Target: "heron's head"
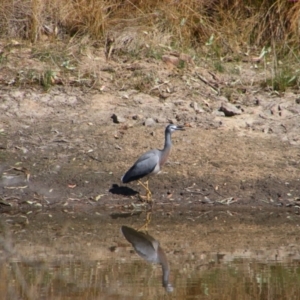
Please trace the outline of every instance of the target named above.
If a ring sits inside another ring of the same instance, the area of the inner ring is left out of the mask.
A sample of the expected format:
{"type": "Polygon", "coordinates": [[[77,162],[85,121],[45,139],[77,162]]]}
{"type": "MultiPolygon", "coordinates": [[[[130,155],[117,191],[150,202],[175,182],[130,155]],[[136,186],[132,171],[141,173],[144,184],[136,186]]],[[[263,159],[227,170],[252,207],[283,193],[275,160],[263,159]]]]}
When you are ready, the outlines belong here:
{"type": "Polygon", "coordinates": [[[183,128],[185,127],[181,125],[177,125],[171,124],[166,127],[166,132],[170,132],[171,133],[177,130],[186,130],[183,128]]]}

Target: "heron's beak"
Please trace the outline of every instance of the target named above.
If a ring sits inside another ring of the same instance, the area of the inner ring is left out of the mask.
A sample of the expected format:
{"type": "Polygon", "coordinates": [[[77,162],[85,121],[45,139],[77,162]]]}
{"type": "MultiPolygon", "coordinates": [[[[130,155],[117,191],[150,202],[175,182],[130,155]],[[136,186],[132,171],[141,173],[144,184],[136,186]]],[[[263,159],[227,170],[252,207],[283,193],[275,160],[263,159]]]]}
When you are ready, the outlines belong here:
{"type": "Polygon", "coordinates": [[[185,130],[184,126],[182,125],[177,125],[176,128],[176,130],[185,130]]]}

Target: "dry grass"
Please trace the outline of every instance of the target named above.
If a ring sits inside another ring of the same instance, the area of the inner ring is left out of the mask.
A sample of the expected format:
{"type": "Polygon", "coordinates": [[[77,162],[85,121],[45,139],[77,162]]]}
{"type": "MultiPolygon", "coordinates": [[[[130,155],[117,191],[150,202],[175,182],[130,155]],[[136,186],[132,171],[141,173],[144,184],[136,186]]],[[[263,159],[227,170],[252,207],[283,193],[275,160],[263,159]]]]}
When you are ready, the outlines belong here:
{"type": "MultiPolygon", "coordinates": [[[[175,51],[187,53],[197,62],[199,57],[215,60],[212,64],[217,71],[224,72],[223,61],[241,60],[246,55],[257,58],[263,49],[268,49],[268,59],[272,74],[270,81],[265,84],[279,90],[285,90],[287,86],[299,86],[298,70],[286,69],[282,72],[279,62],[284,65],[287,58],[289,66],[293,60],[299,63],[300,27],[300,1],[284,0],[209,0],[144,0],[25,0],[1,0],[0,5],[0,38],[8,38],[8,44],[14,44],[14,39],[23,39],[22,46],[29,41],[40,51],[33,50],[31,57],[45,63],[41,71],[20,70],[17,82],[21,84],[26,81],[39,82],[47,91],[53,84],[71,82],[87,83],[89,87],[100,80],[92,69],[85,74],[81,74],[79,66],[83,56],[92,56],[85,52],[89,45],[94,45],[93,50],[105,47],[106,59],[113,53],[116,60],[119,56],[124,61],[122,54],[134,59],[152,58],[161,59],[163,55],[175,51]],[[49,58],[47,63],[44,58],[46,54],[49,58]]],[[[135,83],[136,89],[147,90],[147,84],[140,84],[143,80],[150,81],[154,79],[141,77],[135,83]]],[[[0,49],[0,63],[4,63],[7,59],[8,48],[6,52],[0,49]]]]}
{"type": "Polygon", "coordinates": [[[69,36],[78,35],[87,35],[94,39],[100,39],[112,32],[119,32],[125,29],[133,31],[161,33],[156,37],[150,36],[157,43],[161,43],[161,35],[168,35],[168,42],[175,46],[183,48],[190,47],[200,48],[213,34],[215,43],[221,48],[223,54],[241,49],[250,45],[262,46],[268,44],[283,47],[291,43],[295,45],[299,42],[300,1],[276,0],[278,1],[264,0],[249,1],[237,0],[229,1],[185,0],[179,1],[175,0],[167,1],[151,0],[147,1],[133,0],[120,1],[114,0],[76,0],[72,1],[64,0],[2,0],[0,6],[0,34],[7,37],[29,39],[34,42],[41,39],[43,35],[61,36],[65,34],[69,36]]]}

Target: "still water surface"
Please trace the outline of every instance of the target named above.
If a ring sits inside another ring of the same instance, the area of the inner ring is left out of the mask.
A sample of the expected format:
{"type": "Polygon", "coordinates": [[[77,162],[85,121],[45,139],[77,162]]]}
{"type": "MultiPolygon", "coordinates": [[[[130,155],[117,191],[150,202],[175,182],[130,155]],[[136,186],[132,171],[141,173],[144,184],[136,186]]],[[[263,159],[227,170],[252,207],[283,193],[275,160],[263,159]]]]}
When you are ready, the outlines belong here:
{"type": "Polygon", "coordinates": [[[138,257],[135,253],[131,253],[129,260],[116,253],[112,253],[112,260],[98,261],[87,261],[71,259],[64,259],[53,262],[39,261],[22,262],[18,261],[1,261],[0,289],[1,299],[296,299],[300,299],[300,261],[292,259],[288,262],[272,261],[260,261],[250,258],[232,257],[228,261],[224,255],[207,254],[205,262],[190,261],[180,263],[180,259],[176,258],[176,263],[172,263],[172,255],[168,255],[171,268],[170,280],[175,290],[171,293],[166,292],[162,286],[161,275],[162,271],[159,265],[151,264],[138,257]]]}

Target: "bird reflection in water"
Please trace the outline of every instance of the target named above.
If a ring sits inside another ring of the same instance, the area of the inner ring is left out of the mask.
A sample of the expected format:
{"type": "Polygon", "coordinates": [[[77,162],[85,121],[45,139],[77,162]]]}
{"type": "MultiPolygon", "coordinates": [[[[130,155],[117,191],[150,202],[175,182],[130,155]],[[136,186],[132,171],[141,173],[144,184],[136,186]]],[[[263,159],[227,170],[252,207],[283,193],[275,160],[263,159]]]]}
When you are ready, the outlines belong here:
{"type": "Polygon", "coordinates": [[[151,236],[147,233],[142,232],[126,226],[122,226],[121,229],[122,233],[129,243],[131,243],[138,255],[147,261],[153,263],[161,264],[163,273],[162,278],[162,284],[164,288],[165,288],[167,292],[173,292],[173,287],[169,281],[170,268],[165,254],[158,241],[151,236]]]}

